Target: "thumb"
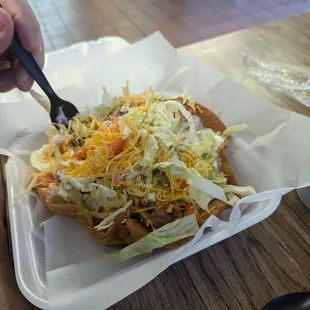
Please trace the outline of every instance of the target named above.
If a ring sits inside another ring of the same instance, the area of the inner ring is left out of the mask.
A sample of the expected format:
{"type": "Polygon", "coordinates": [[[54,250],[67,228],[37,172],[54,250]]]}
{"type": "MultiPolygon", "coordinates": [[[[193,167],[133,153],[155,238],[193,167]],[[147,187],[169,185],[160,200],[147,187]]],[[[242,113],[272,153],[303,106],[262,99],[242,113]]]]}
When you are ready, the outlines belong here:
{"type": "Polygon", "coordinates": [[[12,41],[14,30],[14,25],[13,21],[11,17],[6,11],[1,8],[0,9],[0,55],[8,49],[12,41]]]}

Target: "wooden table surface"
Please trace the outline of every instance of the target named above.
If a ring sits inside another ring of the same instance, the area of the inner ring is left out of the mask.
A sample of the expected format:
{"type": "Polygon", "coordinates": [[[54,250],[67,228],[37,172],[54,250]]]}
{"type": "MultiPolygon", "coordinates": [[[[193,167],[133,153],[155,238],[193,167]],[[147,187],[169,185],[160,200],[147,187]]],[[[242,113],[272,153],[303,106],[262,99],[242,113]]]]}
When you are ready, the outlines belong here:
{"type": "MultiPolygon", "coordinates": [[[[130,310],[167,309],[198,309],[219,310],[260,309],[270,300],[280,295],[292,292],[310,290],[310,211],[300,201],[296,193],[293,192],[284,197],[279,208],[271,217],[259,224],[222,242],[196,254],[172,266],[150,283],[111,308],[117,310],[126,309],[130,310]]],[[[216,67],[258,94],[267,98],[273,102],[289,109],[310,116],[310,110],[291,99],[259,85],[249,76],[240,56],[241,52],[266,60],[287,63],[294,65],[310,65],[310,12],[268,24],[234,33],[186,47],[183,49],[194,54],[201,60],[216,67]]]]}
{"type": "MultiPolygon", "coordinates": [[[[111,309],[119,310],[126,309],[144,310],[153,309],[170,310],[197,309],[220,310],[259,309],[270,300],[277,296],[291,292],[310,290],[310,212],[298,199],[297,194],[293,192],[284,197],[279,208],[271,217],[259,224],[227,240],[198,253],[172,266],[147,285],[115,305],[111,309]]],[[[310,13],[238,32],[183,48],[187,51],[194,54],[203,61],[213,65],[236,80],[273,102],[303,114],[310,115],[310,110],[291,100],[259,85],[249,76],[240,56],[241,52],[266,59],[298,65],[310,65],[310,29],[310,13]]]]}

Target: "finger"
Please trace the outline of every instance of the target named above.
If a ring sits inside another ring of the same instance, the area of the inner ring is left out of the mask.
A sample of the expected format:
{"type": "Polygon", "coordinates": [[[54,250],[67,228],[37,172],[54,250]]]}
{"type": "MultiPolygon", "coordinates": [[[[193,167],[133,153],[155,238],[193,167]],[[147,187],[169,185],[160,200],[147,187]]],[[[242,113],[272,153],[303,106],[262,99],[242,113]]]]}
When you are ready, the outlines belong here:
{"type": "MultiPolygon", "coordinates": [[[[16,68],[16,75],[15,77],[16,85],[21,91],[28,92],[31,88],[34,82],[33,79],[28,73],[24,67],[20,62],[16,68]]],[[[45,59],[45,54],[43,51],[33,54],[34,57],[41,69],[44,67],[45,59]]],[[[41,42],[42,40],[41,46],[44,47],[43,39],[41,35],[41,42]]]]}
{"type": "MultiPolygon", "coordinates": [[[[22,91],[29,91],[31,88],[34,82],[32,78],[27,72],[24,67],[21,63],[19,63],[16,68],[15,76],[16,86],[22,91]]],[[[34,54],[34,57],[41,68],[43,68],[44,62],[44,54],[42,53],[36,53],[38,54],[34,54]]]]}
{"type": "MultiPolygon", "coordinates": [[[[44,47],[42,35],[40,30],[40,26],[33,12],[28,4],[25,0],[2,0],[2,4],[5,9],[10,13],[13,19],[16,31],[21,42],[24,48],[33,54],[38,63],[42,69],[44,65],[44,47]]],[[[19,64],[16,69],[16,78],[15,76],[16,85],[20,90],[25,91],[29,91],[33,83],[33,81],[21,64],[19,64]]]]}
{"type": "Polygon", "coordinates": [[[16,87],[16,69],[19,63],[18,59],[15,57],[11,57],[10,66],[8,69],[2,70],[0,72],[0,93],[7,92],[11,90],[16,87]]]}
{"type": "Polygon", "coordinates": [[[22,44],[25,49],[32,53],[37,53],[43,50],[41,33],[39,24],[33,12],[28,4],[25,0],[2,0],[1,3],[3,7],[11,16],[13,20],[16,32],[22,44]]]}
{"type": "Polygon", "coordinates": [[[14,27],[13,21],[9,14],[2,9],[0,7],[0,55],[6,51],[10,45],[13,37],[14,27]]]}
{"type": "Polygon", "coordinates": [[[0,93],[8,92],[8,91],[12,90],[15,86],[15,68],[8,68],[10,69],[1,70],[0,73],[0,93]]]}

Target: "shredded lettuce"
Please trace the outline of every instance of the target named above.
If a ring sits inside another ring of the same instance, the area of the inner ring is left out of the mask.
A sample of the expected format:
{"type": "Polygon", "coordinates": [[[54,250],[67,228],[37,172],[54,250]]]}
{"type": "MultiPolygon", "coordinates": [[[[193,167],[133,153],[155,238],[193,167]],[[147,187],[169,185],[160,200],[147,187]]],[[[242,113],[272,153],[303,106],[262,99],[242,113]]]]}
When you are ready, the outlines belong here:
{"type": "Polygon", "coordinates": [[[123,136],[123,138],[127,138],[131,133],[132,135],[132,131],[129,127],[122,118],[121,120],[120,118],[119,123],[120,131],[122,132],[123,136]]]}
{"type": "Polygon", "coordinates": [[[232,135],[236,133],[241,131],[246,130],[248,129],[248,125],[244,124],[239,124],[241,125],[234,125],[227,128],[222,134],[223,137],[227,137],[232,135]]]}
{"type": "Polygon", "coordinates": [[[172,120],[171,120],[167,111],[165,107],[162,103],[159,103],[155,105],[152,105],[149,112],[147,116],[147,122],[152,130],[152,131],[157,132],[165,132],[165,130],[171,130],[172,128],[172,120]]]}
{"type": "Polygon", "coordinates": [[[158,168],[165,169],[169,167],[172,175],[181,177],[182,179],[186,180],[187,184],[203,192],[208,194],[212,197],[227,202],[223,188],[222,188],[211,181],[207,179],[202,176],[193,168],[187,168],[184,162],[177,160],[172,160],[174,161],[169,161],[156,164],[153,168],[158,168]]]}
{"type": "Polygon", "coordinates": [[[63,173],[60,173],[60,177],[61,181],[64,185],[70,184],[76,189],[83,192],[89,192],[99,187],[104,193],[108,198],[115,198],[116,196],[116,191],[112,190],[105,186],[98,183],[94,183],[95,179],[93,178],[75,178],[70,176],[63,173]]]}
{"type": "Polygon", "coordinates": [[[119,208],[127,203],[127,195],[125,194],[119,193],[112,189],[107,186],[109,184],[104,184],[104,181],[98,180],[94,183],[94,179],[90,178],[74,178],[69,176],[62,173],[58,173],[63,186],[58,193],[64,198],[69,198],[73,202],[79,205],[84,208],[88,209],[92,211],[98,211],[100,207],[115,208],[119,208]]]}
{"type": "Polygon", "coordinates": [[[227,195],[226,196],[228,200],[228,205],[233,206],[238,202],[239,199],[240,201],[240,198],[236,195],[230,192],[225,194],[227,195]]]}
{"type": "Polygon", "coordinates": [[[241,186],[227,185],[224,189],[225,193],[232,193],[238,195],[242,197],[252,195],[256,193],[255,189],[253,187],[249,186],[241,186]]]}
{"type": "Polygon", "coordinates": [[[200,208],[206,211],[208,210],[208,206],[211,201],[213,198],[207,193],[201,191],[193,187],[192,187],[188,189],[188,192],[191,198],[197,203],[200,208]]]}
{"type": "Polygon", "coordinates": [[[130,108],[130,101],[128,101],[123,105],[122,105],[120,110],[122,113],[126,113],[129,112],[130,108]]]}
{"type": "Polygon", "coordinates": [[[190,131],[192,133],[196,131],[196,128],[195,123],[192,117],[192,114],[188,111],[186,109],[183,104],[173,100],[169,100],[165,102],[165,105],[168,110],[179,110],[186,119],[189,125],[190,131]]]}
{"type": "Polygon", "coordinates": [[[91,136],[91,131],[85,124],[81,123],[80,122],[76,124],[77,123],[72,122],[72,130],[75,134],[77,137],[85,139],[91,136]]]}
{"type": "Polygon", "coordinates": [[[168,146],[168,148],[174,145],[176,140],[177,140],[175,135],[171,132],[167,131],[166,133],[156,132],[152,135],[154,135],[154,137],[158,138],[159,141],[162,147],[167,148],[168,146]]]}
{"type": "Polygon", "coordinates": [[[203,154],[208,153],[214,153],[213,149],[215,144],[215,135],[213,131],[211,130],[204,130],[204,131],[200,133],[200,138],[198,142],[197,140],[197,143],[189,145],[189,149],[196,155],[201,157],[203,154]]]}
{"type": "Polygon", "coordinates": [[[117,252],[108,255],[113,259],[113,260],[120,263],[138,255],[143,254],[151,253],[154,249],[162,247],[166,245],[188,237],[193,236],[198,232],[199,228],[197,223],[196,216],[193,214],[176,220],[157,229],[147,235],[136,242],[117,252]]]}
{"type": "Polygon", "coordinates": [[[65,141],[67,137],[66,135],[62,134],[55,134],[52,139],[53,144],[57,144],[56,145],[65,141]]]}
{"type": "Polygon", "coordinates": [[[102,89],[103,90],[101,104],[95,107],[93,113],[90,114],[92,114],[99,117],[103,117],[107,116],[110,106],[115,102],[116,98],[117,97],[112,97],[112,96],[107,90],[104,86],[102,89]]]}
{"type": "Polygon", "coordinates": [[[215,175],[211,177],[212,182],[213,182],[222,187],[225,187],[227,183],[227,180],[225,175],[220,173],[216,173],[215,175]]]}
{"type": "Polygon", "coordinates": [[[184,178],[188,184],[205,193],[209,194],[211,197],[216,198],[225,202],[227,202],[227,201],[223,188],[222,188],[211,181],[201,176],[195,169],[192,168],[187,170],[187,177],[184,178]]]}
{"type": "Polygon", "coordinates": [[[127,124],[129,126],[136,126],[142,123],[143,122],[146,115],[146,113],[141,111],[139,108],[131,108],[129,112],[126,114],[120,117],[120,119],[124,120],[127,124]]]}
{"type": "Polygon", "coordinates": [[[215,134],[214,137],[215,141],[214,150],[215,151],[217,152],[220,147],[225,141],[226,137],[218,134],[215,134]]]}
{"type": "Polygon", "coordinates": [[[166,210],[168,212],[166,213],[171,213],[173,209],[173,205],[171,204],[170,203],[166,210]]]}
{"type": "Polygon", "coordinates": [[[115,219],[120,215],[125,212],[132,203],[132,201],[129,201],[125,206],[118,209],[112,213],[107,216],[99,225],[95,226],[96,229],[100,230],[104,230],[111,226],[114,222],[115,219]]]}
{"type": "Polygon", "coordinates": [[[145,167],[149,167],[153,162],[158,150],[158,143],[156,139],[153,135],[149,135],[149,136],[146,143],[145,148],[144,156],[143,161],[143,166],[145,167]]]}
{"type": "Polygon", "coordinates": [[[197,129],[203,128],[203,125],[199,117],[195,115],[192,116],[194,122],[197,129]]]}
{"type": "Polygon", "coordinates": [[[68,196],[72,202],[82,207],[92,211],[98,212],[101,207],[114,208],[119,208],[128,202],[126,193],[123,194],[119,192],[115,198],[110,198],[105,195],[105,191],[98,187],[87,193],[82,193],[74,188],[67,190],[68,196]]]}

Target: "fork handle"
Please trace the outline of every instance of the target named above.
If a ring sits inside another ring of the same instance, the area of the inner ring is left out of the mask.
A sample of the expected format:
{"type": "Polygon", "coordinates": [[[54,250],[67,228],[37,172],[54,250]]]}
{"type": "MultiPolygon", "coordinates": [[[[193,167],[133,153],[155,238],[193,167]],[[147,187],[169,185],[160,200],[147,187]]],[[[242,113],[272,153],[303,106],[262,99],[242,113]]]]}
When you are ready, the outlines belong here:
{"type": "Polygon", "coordinates": [[[12,52],[19,60],[23,65],[27,71],[30,75],[37,83],[49,98],[50,98],[56,95],[53,89],[49,83],[46,77],[39,66],[37,62],[31,53],[26,50],[25,49],[22,45],[16,33],[14,33],[13,39],[11,44],[10,49],[12,52]]]}

